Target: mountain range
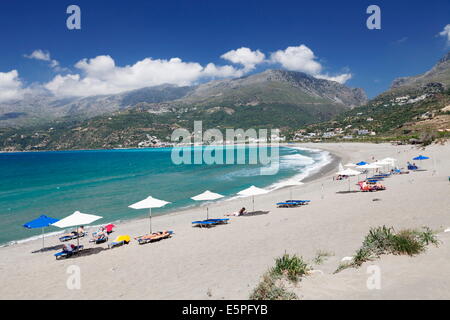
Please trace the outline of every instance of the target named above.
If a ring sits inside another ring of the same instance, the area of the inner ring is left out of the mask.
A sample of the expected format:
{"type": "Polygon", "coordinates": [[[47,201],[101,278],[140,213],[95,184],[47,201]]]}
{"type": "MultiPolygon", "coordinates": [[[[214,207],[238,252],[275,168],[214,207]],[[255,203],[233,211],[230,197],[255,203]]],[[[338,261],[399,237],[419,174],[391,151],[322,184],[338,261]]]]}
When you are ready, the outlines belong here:
{"type": "Polygon", "coordinates": [[[23,99],[0,104],[0,127],[23,127],[43,124],[60,119],[88,119],[93,117],[131,108],[145,108],[150,112],[158,113],[173,112],[183,108],[204,107],[234,108],[273,104],[282,104],[302,107],[306,113],[318,114],[320,121],[347,108],[358,106],[368,101],[363,89],[352,89],[333,81],[317,79],[303,73],[278,70],[269,70],[262,73],[235,79],[213,81],[195,86],[178,87],[171,85],[165,85],[144,88],[113,95],[96,96],[80,98],[57,98],[46,93],[28,94],[23,99]],[[315,106],[319,114],[313,110],[307,110],[309,106],[315,106]]]}
{"type": "Polygon", "coordinates": [[[348,128],[343,134],[351,134],[358,129],[373,132],[380,136],[388,138],[394,137],[401,140],[421,140],[423,136],[448,137],[450,132],[450,51],[441,59],[428,71],[420,75],[395,79],[389,89],[371,100],[366,104],[340,114],[330,121],[309,125],[305,128],[309,131],[323,131],[329,128],[348,128]]]}
{"type": "Polygon", "coordinates": [[[0,105],[0,148],[7,151],[24,150],[49,150],[135,147],[152,144],[148,141],[160,140],[168,141],[173,130],[180,128],[192,130],[194,121],[203,120],[203,128],[243,128],[278,128],[289,137],[300,128],[310,132],[321,132],[336,128],[346,128],[343,134],[350,134],[362,129],[367,132],[374,132],[379,136],[415,136],[424,131],[450,129],[450,51],[430,70],[418,76],[395,79],[390,89],[369,101],[362,89],[351,88],[333,81],[318,79],[304,73],[280,70],[271,70],[235,79],[217,80],[193,86],[178,87],[171,85],[144,88],[113,95],[59,99],[45,94],[30,96],[23,100],[0,105]]]}

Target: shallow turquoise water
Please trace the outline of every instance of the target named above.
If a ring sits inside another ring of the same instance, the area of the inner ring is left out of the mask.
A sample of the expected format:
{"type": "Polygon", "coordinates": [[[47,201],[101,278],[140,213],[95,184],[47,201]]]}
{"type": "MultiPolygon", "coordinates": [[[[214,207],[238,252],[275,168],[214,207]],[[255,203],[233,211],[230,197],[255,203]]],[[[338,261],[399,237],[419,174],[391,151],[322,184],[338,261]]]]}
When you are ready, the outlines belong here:
{"type": "MultiPolygon", "coordinates": [[[[164,208],[155,210],[155,214],[161,214],[179,208],[199,204],[189,199],[207,189],[228,196],[233,196],[239,191],[252,185],[273,188],[282,185],[282,181],[324,164],[325,154],[320,152],[280,147],[280,170],[276,175],[266,176],[259,175],[261,164],[253,165],[174,165],[171,160],[171,149],[150,149],[128,150],[48,152],[0,154],[0,243],[27,238],[39,234],[40,230],[30,231],[21,226],[42,214],[61,219],[77,210],[86,213],[96,214],[105,217],[97,223],[136,218],[146,215],[146,211],[129,209],[128,205],[143,199],[150,195],[173,203],[164,208]]],[[[58,232],[58,228],[48,227],[45,232],[58,232]]],[[[246,158],[250,148],[246,147],[246,158]]],[[[202,152],[201,148],[195,152],[202,152]]]]}

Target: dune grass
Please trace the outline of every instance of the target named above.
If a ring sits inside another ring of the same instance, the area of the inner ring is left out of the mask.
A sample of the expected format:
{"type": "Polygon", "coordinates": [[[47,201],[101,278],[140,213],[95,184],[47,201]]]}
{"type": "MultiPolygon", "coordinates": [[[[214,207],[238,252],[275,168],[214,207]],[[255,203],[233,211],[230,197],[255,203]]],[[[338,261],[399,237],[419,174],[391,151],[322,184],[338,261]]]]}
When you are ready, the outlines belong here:
{"type": "Polygon", "coordinates": [[[306,275],[310,268],[306,262],[302,258],[295,255],[290,256],[290,255],[285,253],[284,255],[280,257],[275,259],[275,266],[271,270],[271,274],[278,276],[285,276],[289,280],[293,282],[297,282],[302,276],[306,275]]]}
{"type": "Polygon", "coordinates": [[[279,278],[275,276],[270,272],[266,272],[263,276],[262,280],[252,292],[249,298],[251,300],[297,300],[298,296],[294,293],[289,291],[280,283],[279,278]]]}
{"type": "Polygon", "coordinates": [[[296,255],[290,255],[286,253],[282,256],[275,259],[275,266],[269,269],[263,276],[261,281],[250,295],[250,300],[293,300],[298,299],[296,294],[287,290],[284,284],[286,280],[295,284],[304,276],[308,273],[311,269],[307,262],[304,261],[303,258],[296,255]]]}
{"type": "Polygon", "coordinates": [[[361,247],[354,254],[352,262],[340,264],[334,273],[337,273],[349,267],[360,267],[365,261],[370,261],[384,254],[406,255],[413,256],[421,253],[425,251],[427,246],[431,244],[438,245],[439,243],[434,232],[427,227],[422,228],[422,230],[408,229],[402,230],[396,233],[394,229],[395,228],[383,226],[382,227],[372,228],[366,236],[361,247]]]}
{"type": "Polygon", "coordinates": [[[319,265],[323,263],[327,258],[334,255],[333,253],[326,251],[322,250],[318,250],[316,253],[316,255],[313,260],[313,263],[317,265],[319,265]]]}

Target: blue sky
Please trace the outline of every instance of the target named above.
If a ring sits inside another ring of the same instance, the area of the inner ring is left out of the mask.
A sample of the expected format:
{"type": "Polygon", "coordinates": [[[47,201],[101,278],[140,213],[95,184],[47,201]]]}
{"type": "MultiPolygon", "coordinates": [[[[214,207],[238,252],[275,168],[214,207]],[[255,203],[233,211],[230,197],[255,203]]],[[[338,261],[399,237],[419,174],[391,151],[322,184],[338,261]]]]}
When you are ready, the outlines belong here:
{"type": "Polygon", "coordinates": [[[14,78],[14,90],[44,86],[59,95],[67,95],[73,91],[76,95],[106,93],[135,88],[140,83],[151,85],[166,81],[178,84],[191,84],[214,78],[238,76],[272,68],[282,68],[308,72],[314,75],[331,78],[341,75],[352,75],[345,83],[353,87],[363,87],[371,98],[388,88],[394,78],[422,73],[430,68],[450,49],[447,37],[439,35],[450,22],[450,1],[436,0],[426,2],[400,0],[380,1],[349,0],[343,1],[244,1],[187,0],[181,1],[153,1],[53,0],[28,1],[17,0],[0,2],[0,38],[2,42],[0,53],[0,74],[16,70],[17,74],[9,74],[8,81],[14,78]],[[367,30],[366,25],[366,8],[373,3],[381,7],[382,30],[367,30]],[[81,9],[81,30],[67,30],[66,25],[66,7],[76,3],[81,9]],[[290,53],[304,55],[294,64],[289,61],[288,47],[298,48],[290,53]],[[38,49],[49,56],[39,59],[31,59],[31,54],[38,49]],[[242,54],[248,54],[258,62],[242,63],[242,54]],[[77,64],[82,59],[92,59],[99,56],[108,57],[77,64]],[[231,50],[228,60],[220,57],[231,50]],[[232,51],[245,47],[249,52],[232,51]],[[279,60],[274,59],[273,53],[278,51],[279,60]],[[103,73],[102,77],[95,74],[96,69],[103,73]],[[257,57],[263,54],[264,58],[260,63],[257,57]],[[175,56],[183,61],[170,61],[175,56]],[[129,76],[128,82],[121,82],[129,76]],[[205,69],[210,62],[211,68],[205,69]],[[308,55],[313,52],[313,59],[308,55]]]}

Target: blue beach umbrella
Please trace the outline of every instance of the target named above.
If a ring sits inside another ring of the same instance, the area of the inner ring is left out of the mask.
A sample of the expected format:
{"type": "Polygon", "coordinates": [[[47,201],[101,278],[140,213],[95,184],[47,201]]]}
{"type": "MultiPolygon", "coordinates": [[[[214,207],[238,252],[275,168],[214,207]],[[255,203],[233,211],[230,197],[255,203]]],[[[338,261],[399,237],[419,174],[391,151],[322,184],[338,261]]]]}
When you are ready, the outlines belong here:
{"type": "Polygon", "coordinates": [[[420,156],[413,158],[413,160],[417,161],[417,160],[422,162],[423,160],[427,160],[431,158],[422,155],[418,155],[420,156]]]}
{"type": "Polygon", "coordinates": [[[427,160],[431,158],[421,155],[415,158],[412,159],[414,160],[418,160],[422,161],[423,160],[427,160]]]}
{"type": "Polygon", "coordinates": [[[44,247],[44,228],[45,228],[58,221],[60,220],[43,215],[40,216],[40,217],[23,225],[23,227],[27,228],[28,229],[34,229],[41,228],[42,230],[42,239],[43,249],[44,247]]]}

